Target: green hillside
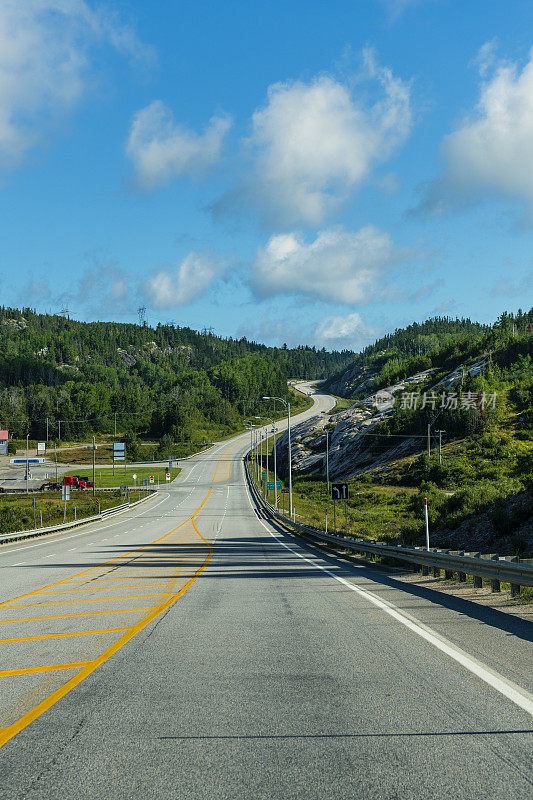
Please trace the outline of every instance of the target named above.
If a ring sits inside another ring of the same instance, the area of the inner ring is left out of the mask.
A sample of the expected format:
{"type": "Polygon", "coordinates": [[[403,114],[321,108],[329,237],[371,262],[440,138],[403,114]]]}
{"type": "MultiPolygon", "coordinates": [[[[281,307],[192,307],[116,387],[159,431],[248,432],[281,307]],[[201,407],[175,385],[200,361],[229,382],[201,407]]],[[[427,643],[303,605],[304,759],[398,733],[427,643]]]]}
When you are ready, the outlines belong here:
{"type": "Polygon", "coordinates": [[[244,416],[265,413],[272,407],[260,399],[265,395],[279,395],[301,405],[306,402],[287,390],[287,378],[323,378],[347,365],[353,358],[353,352],[329,353],[308,347],[272,348],[244,339],[223,338],[174,325],[150,326],[109,322],[83,323],[56,315],[38,314],[30,309],[22,310],[0,307],[0,422],[14,437],[23,438],[28,432],[32,440],[45,438],[47,418],[50,439],[60,437],[66,441],[81,441],[94,434],[101,436],[113,434],[116,425],[121,435],[129,435],[133,447],[136,435],[161,442],[198,443],[240,429],[244,416]]]}

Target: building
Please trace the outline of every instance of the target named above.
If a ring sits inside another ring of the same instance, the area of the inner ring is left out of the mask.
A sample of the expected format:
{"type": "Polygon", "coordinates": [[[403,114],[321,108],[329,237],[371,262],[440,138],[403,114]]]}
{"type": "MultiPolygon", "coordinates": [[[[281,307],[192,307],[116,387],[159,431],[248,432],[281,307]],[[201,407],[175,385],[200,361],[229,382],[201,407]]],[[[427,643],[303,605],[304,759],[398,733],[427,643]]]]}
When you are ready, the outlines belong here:
{"type": "Polygon", "coordinates": [[[0,455],[8,455],[8,430],[0,430],[0,455]]]}

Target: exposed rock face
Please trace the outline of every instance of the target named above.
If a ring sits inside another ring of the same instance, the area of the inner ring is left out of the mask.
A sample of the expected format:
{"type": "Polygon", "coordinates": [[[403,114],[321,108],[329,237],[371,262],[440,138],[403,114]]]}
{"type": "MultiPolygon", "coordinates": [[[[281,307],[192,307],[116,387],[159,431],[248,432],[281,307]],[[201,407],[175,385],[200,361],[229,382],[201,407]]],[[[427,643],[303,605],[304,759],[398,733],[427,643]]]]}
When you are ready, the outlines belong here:
{"type": "Polygon", "coordinates": [[[129,367],[134,366],[137,362],[135,358],[130,354],[126,351],[120,348],[117,348],[117,351],[122,361],[129,367]]]}
{"type": "Polygon", "coordinates": [[[5,318],[1,320],[3,325],[6,325],[16,329],[22,330],[27,327],[27,323],[25,319],[21,318],[20,320],[9,318],[5,318]]]}
{"type": "Polygon", "coordinates": [[[333,382],[326,382],[327,390],[335,395],[345,397],[351,397],[371,389],[372,383],[377,374],[377,372],[366,367],[356,366],[346,371],[340,378],[333,382]]]}
{"type": "MultiPolygon", "coordinates": [[[[401,439],[398,444],[383,451],[377,446],[375,427],[391,413],[391,409],[380,406],[380,397],[374,393],[348,409],[338,414],[321,414],[301,424],[291,431],[291,444],[293,473],[326,475],[326,431],[329,439],[329,478],[348,478],[406,455],[419,449],[419,440],[413,438],[401,439]]],[[[426,370],[381,391],[393,398],[398,392],[415,390],[416,385],[426,380],[433,370],[426,370]]],[[[277,442],[276,454],[281,475],[288,472],[288,436],[286,432],[277,442]]],[[[362,387],[366,386],[370,378],[362,372],[362,387]]],[[[359,392],[358,386],[354,384],[354,391],[359,392]]]]}
{"type": "MultiPolygon", "coordinates": [[[[338,414],[322,414],[301,424],[291,431],[293,474],[311,474],[326,475],[326,430],[329,435],[329,472],[332,479],[349,478],[420,450],[420,438],[399,438],[397,445],[392,444],[395,440],[387,441],[387,448],[383,450],[383,439],[377,439],[376,426],[390,414],[393,401],[387,406],[387,396],[392,401],[400,393],[417,392],[417,386],[427,381],[436,370],[429,369],[402,380],[375,393],[365,396],[350,408],[338,414]]],[[[375,375],[363,367],[355,367],[346,372],[336,383],[323,384],[329,390],[340,396],[362,396],[371,384],[375,375]]],[[[429,389],[449,389],[465,374],[477,375],[487,363],[488,358],[478,358],[474,363],[459,366],[443,379],[429,389]]],[[[286,432],[277,442],[277,459],[281,475],[286,475],[288,471],[288,436],[286,432]]]]}

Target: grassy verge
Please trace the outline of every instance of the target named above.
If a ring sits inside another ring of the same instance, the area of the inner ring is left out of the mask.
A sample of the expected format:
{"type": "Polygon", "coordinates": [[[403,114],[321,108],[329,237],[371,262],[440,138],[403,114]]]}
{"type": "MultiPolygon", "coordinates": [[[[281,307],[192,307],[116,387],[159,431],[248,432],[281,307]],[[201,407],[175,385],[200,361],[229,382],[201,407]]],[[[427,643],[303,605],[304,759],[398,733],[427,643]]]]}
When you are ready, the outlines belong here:
{"type": "MultiPolygon", "coordinates": [[[[43,527],[56,525],[93,516],[101,510],[119,505],[125,501],[122,492],[96,492],[94,499],[90,492],[73,490],[70,494],[70,499],[66,504],[62,501],[60,492],[48,492],[25,496],[3,496],[0,502],[0,533],[7,533],[41,527],[41,512],[43,527]],[[36,498],[36,505],[34,510],[32,504],[32,497],[36,498]]],[[[130,503],[146,495],[141,491],[131,491],[130,496],[130,503]]]]}
{"type": "MultiPolygon", "coordinates": [[[[154,476],[154,484],[157,485],[159,480],[160,485],[166,483],[166,474],[169,470],[171,477],[172,480],[177,477],[182,470],[179,468],[168,469],[164,467],[134,467],[126,466],[126,474],[123,466],[115,466],[115,475],[113,475],[113,469],[109,467],[105,468],[97,467],[95,471],[96,484],[98,488],[105,488],[121,486],[125,486],[132,487],[142,485],[143,478],[149,480],[150,476],[154,476]],[[132,478],[136,474],[136,479],[132,478]]],[[[85,469],[84,475],[88,476],[92,481],[92,470],[85,469]]],[[[80,474],[80,470],[73,470],[65,474],[74,475],[80,474]]]]}
{"type": "Polygon", "coordinates": [[[330,415],[334,415],[346,410],[354,405],[356,401],[352,399],[332,395],[336,401],[336,405],[329,413],[330,415]]]}

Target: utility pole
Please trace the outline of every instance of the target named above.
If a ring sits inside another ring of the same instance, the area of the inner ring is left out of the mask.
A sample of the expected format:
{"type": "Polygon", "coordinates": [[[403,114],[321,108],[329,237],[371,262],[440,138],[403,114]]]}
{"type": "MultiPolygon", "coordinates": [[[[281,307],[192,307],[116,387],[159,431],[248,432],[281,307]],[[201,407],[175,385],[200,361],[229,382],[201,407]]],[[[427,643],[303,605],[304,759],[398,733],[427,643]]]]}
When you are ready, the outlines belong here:
{"type": "Polygon", "coordinates": [[[117,421],[116,423],[117,414],[118,413],[114,412],[114,435],[116,438],[117,434],[117,421]]]}
{"type": "Polygon", "coordinates": [[[58,423],[58,437],[60,441],[61,439],[61,421],[59,418],[58,423]]]}
{"type": "Polygon", "coordinates": [[[93,485],[93,498],[95,495],[95,438],[93,435],[92,440],[92,450],[93,472],[93,481],[92,479],[93,485]]]}
{"type": "Polygon", "coordinates": [[[274,423],[273,426],[273,443],[274,465],[274,496],[275,500],[274,505],[276,511],[278,510],[277,491],[277,476],[276,453],[276,431],[274,423]]]}
{"type": "Polygon", "coordinates": [[[49,420],[47,416],[46,418],[46,441],[48,444],[49,432],[49,420]]]}
{"type": "Polygon", "coordinates": [[[326,462],[327,484],[327,492],[329,498],[330,485],[329,478],[329,431],[326,430],[326,462]]]}
{"type": "Polygon", "coordinates": [[[29,433],[27,433],[27,438],[26,459],[26,493],[30,492],[29,491],[28,483],[29,479],[29,433]]]}
{"type": "Polygon", "coordinates": [[[55,481],[57,485],[58,479],[58,473],[57,454],[57,439],[55,442],[54,452],[55,454],[55,481]]]}
{"type": "Polygon", "coordinates": [[[439,434],[439,465],[442,464],[442,434],[445,433],[445,430],[437,430],[439,431],[435,431],[439,434]]]}
{"type": "Polygon", "coordinates": [[[427,429],[427,452],[428,458],[429,458],[431,454],[430,435],[430,424],[428,424],[427,429]]]}

